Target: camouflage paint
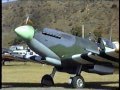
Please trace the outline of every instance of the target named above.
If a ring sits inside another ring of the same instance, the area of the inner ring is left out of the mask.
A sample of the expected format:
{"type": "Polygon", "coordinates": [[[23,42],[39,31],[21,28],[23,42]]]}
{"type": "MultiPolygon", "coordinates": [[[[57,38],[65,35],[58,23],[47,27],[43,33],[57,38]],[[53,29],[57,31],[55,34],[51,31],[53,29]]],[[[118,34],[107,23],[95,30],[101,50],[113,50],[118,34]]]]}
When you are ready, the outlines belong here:
{"type": "Polygon", "coordinates": [[[72,55],[83,53],[87,53],[89,51],[85,50],[85,48],[89,48],[87,49],[91,48],[95,51],[96,50],[97,52],[98,48],[97,50],[97,46],[96,44],[89,41],[89,40],[74,36],[63,32],[51,29],[49,29],[45,28],[44,30],[43,28],[43,31],[36,32],[34,36],[35,39],[42,43],[54,52],[63,60],[63,59],[72,58],[72,55]],[[55,35],[62,37],[60,38],[56,38],[55,35]]]}

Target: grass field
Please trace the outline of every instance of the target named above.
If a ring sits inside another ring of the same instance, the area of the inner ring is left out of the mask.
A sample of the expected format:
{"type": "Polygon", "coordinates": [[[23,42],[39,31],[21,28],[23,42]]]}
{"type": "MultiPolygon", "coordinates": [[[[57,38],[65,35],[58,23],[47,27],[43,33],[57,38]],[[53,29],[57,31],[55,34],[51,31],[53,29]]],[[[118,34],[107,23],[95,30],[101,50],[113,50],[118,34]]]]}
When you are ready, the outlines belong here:
{"type": "MultiPolygon", "coordinates": [[[[50,74],[52,70],[53,67],[46,65],[42,66],[44,65],[36,63],[28,62],[27,63],[21,62],[6,62],[6,65],[4,66],[2,66],[2,87],[41,87],[40,84],[41,79],[43,75],[48,74],[50,74]]],[[[110,89],[114,89],[119,87],[119,76],[118,74],[108,75],[101,76],[101,75],[85,73],[86,72],[82,72],[82,76],[83,76],[86,83],[86,88],[93,89],[98,89],[100,88],[105,89],[103,88],[108,89],[108,88],[110,89]]],[[[57,72],[54,78],[55,84],[56,85],[52,87],[57,87],[72,88],[67,84],[68,82],[68,78],[69,80],[70,75],[66,73],[57,72]]]]}

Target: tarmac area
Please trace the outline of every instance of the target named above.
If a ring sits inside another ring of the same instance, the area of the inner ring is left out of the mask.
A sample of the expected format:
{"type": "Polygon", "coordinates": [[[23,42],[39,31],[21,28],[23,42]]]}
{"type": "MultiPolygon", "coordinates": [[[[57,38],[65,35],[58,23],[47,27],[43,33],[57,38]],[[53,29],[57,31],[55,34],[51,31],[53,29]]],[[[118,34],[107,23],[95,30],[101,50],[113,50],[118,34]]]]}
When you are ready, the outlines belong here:
{"type": "MultiPolygon", "coordinates": [[[[42,87],[40,83],[42,76],[46,74],[50,74],[51,72],[53,67],[47,65],[37,64],[39,63],[26,62],[28,63],[20,62],[6,62],[6,65],[4,66],[2,66],[2,90],[57,90],[55,89],[60,90],[78,90],[76,89],[72,88],[68,83],[68,80],[71,75],[66,73],[58,72],[56,72],[54,79],[55,85],[51,87],[42,87]]],[[[119,74],[105,75],[101,75],[89,73],[83,72],[81,74],[84,78],[85,82],[85,86],[84,90],[94,90],[98,89],[103,90],[118,90],[119,88],[119,74]]],[[[79,90],[81,89],[77,89],[79,90]]],[[[82,88],[81,90],[83,90],[82,88]]]]}

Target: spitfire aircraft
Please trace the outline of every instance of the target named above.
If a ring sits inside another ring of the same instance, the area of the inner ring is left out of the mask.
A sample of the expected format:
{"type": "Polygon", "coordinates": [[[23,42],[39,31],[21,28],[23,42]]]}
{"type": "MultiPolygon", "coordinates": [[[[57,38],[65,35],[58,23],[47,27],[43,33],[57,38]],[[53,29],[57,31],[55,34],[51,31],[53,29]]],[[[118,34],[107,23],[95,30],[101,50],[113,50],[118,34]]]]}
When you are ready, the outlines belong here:
{"type": "Polygon", "coordinates": [[[46,63],[46,64],[54,66],[52,73],[49,75],[47,74],[42,77],[41,84],[44,86],[50,86],[54,85],[54,83],[53,79],[56,71],[69,73],[74,75],[74,77],[70,77],[72,87],[77,88],[82,88],[86,85],[85,84],[83,77],[81,76],[81,72],[84,71],[90,73],[96,73],[102,75],[113,74],[115,69],[119,67],[119,43],[117,42],[111,42],[110,40],[103,38],[99,38],[97,43],[89,40],[89,39],[76,36],[63,32],[54,29],[46,28],[43,29],[38,31],[33,28],[32,26],[27,24],[28,25],[23,25],[18,27],[14,30],[17,35],[22,38],[31,49],[39,55],[31,59],[34,61],[36,61],[39,63],[46,63]]]}

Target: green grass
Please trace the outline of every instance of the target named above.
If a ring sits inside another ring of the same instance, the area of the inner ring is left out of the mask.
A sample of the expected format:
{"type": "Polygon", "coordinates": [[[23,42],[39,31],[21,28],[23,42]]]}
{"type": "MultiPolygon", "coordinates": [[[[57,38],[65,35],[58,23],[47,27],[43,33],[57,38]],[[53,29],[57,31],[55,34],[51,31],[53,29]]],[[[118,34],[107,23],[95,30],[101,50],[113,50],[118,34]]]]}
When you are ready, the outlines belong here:
{"type": "MultiPolygon", "coordinates": [[[[6,66],[3,66],[2,69],[2,82],[31,82],[29,83],[33,82],[37,83],[41,81],[42,76],[46,74],[50,74],[52,70],[53,67],[46,65],[43,66],[43,65],[35,63],[27,62],[25,65],[24,62],[6,62],[6,66]]],[[[63,79],[63,80],[68,76],[70,75],[63,73],[60,74],[65,77],[62,77],[58,74],[60,73],[56,73],[57,79],[58,77],[61,79],[55,80],[55,82],[59,82],[59,80],[63,79]]]]}
{"type": "MultiPolygon", "coordinates": [[[[44,66],[41,64],[36,63],[28,62],[26,64],[23,62],[6,62],[6,65],[4,66],[2,66],[2,82],[4,86],[4,83],[40,83],[42,76],[46,74],[50,74],[52,70],[53,67],[52,66],[44,65],[44,66]]],[[[88,85],[88,87],[95,87],[99,86],[99,84],[103,84],[100,86],[111,87],[119,87],[119,76],[118,74],[108,75],[103,75],[103,76],[95,74],[91,74],[83,72],[82,71],[82,76],[83,76],[85,81],[88,85]],[[89,86],[92,85],[94,86],[89,86]],[[96,84],[97,86],[95,86],[96,84]]],[[[54,80],[56,84],[59,83],[67,83],[69,78],[72,75],[65,73],[57,72],[54,78],[54,80]]]]}

